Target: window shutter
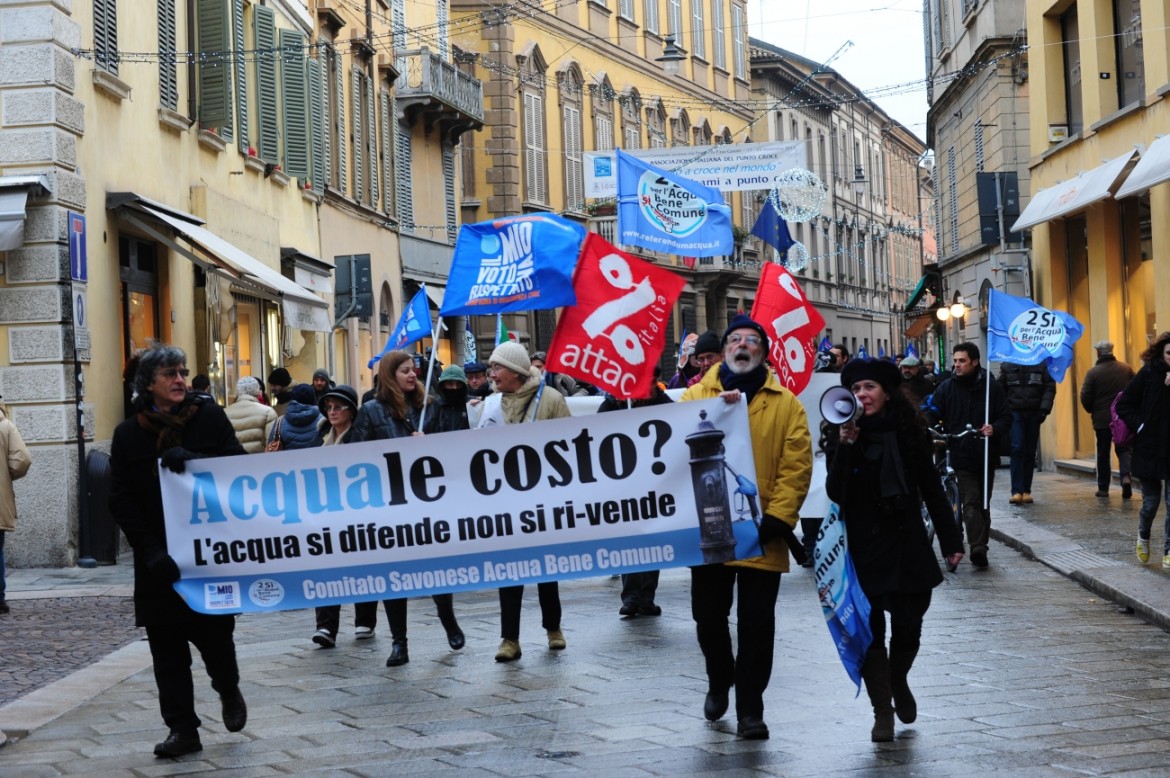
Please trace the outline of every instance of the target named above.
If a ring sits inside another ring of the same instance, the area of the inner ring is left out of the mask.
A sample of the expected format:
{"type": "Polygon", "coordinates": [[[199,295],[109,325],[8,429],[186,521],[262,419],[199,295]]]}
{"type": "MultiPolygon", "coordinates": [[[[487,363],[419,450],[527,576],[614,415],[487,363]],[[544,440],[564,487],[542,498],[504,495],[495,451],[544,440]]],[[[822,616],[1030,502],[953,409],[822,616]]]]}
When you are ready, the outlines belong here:
{"type": "Polygon", "coordinates": [[[380,194],[379,188],[378,138],[374,92],[374,80],[368,75],[364,78],[365,86],[364,98],[366,105],[366,132],[368,151],[368,165],[367,165],[370,195],[369,205],[377,208],[380,194]]]}
{"type": "Polygon", "coordinates": [[[258,155],[267,163],[279,163],[278,97],[277,92],[276,64],[275,13],[271,8],[264,6],[253,6],[255,37],[256,79],[259,100],[258,121],[258,155]]]}
{"type": "Polygon", "coordinates": [[[328,135],[325,120],[324,81],[323,64],[320,58],[307,60],[308,76],[310,146],[312,154],[310,179],[313,191],[322,193],[327,173],[328,135]]]}
{"type": "Polygon", "coordinates": [[[444,242],[450,244],[454,242],[457,219],[455,198],[456,194],[455,183],[455,156],[453,144],[444,141],[442,151],[442,166],[444,181],[444,191],[446,226],[447,227],[444,242]]]}
{"type": "Polygon", "coordinates": [[[523,92],[524,110],[523,114],[525,151],[525,198],[530,201],[536,201],[536,194],[539,186],[537,170],[537,147],[534,141],[536,104],[538,96],[530,92],[523,92]]]}
{"type": "Polygon", "coordinates": [[[450,61],[449,50],[449,15],[448,0],[437,0],[436,13],[436,18],[438,55],[445,63],[450,61]]]}
{"type": "Polygon", "coordinates": [[[683,45],[684,41],[681,36],[682,32],[681,28],[682,22],[681,0],[668,0],[668,22],[669,28],[668,33],[675,36],[677,45],[683,45]]]}
{"type": "Polygon", "coordinates": [[[957,161],[955,147],[950,146],[947,153],[948,179],[948,206],[950,226],[950,255],[958,253],[959,239],[959,213],[957,191],[957,161]]]}
{"type": "Polygon", "coordinates": [[[726,69],[726,55],[724,13],[725,5],[724,0],[713,0],[712,14],[713,57],[715,66],[722,69],[726,69]]]}
{"type": "Polygon", "coordinates": [[[599,115],[596,117],[595,140],[595,149],[601,151],[608,151],[613,149],[613,122],[611,118],[607,116],[599,115]]]}
{"type": "Polygon", "coordinates": [[[641,147],[640,138],[640,132],[637,126],[625,127],[624,149],[637,149],[641,147]]]}
{"type": "Polygon", "coordinates": [[[250,144],[250,132],[247,96],[246,50],[244,12],[244,0],[233,0],[233,29],[235,45],[235,87],[238,149],[246,155],[250,144]]]}
{"type": "Polygon", "coordinates": [[[307,72],[305,58],[305,38],[299,31],[284,29],[279,32],[281,59],[281,90],[282,120],[284,132],[284,170],[289,176],[297,179],[301,185],[309,178],[308,122],[309,118],[307,103],[307,72]]]}
{"type": "Polygon", "coordinates": [[[99,68],[115,75],[118,73],[118,50],[116,0],[94,0],[94,35],[95,63],[99,68]]]}
{"type": "Polygon", "coordinates": [[[337,51],[332,50],[332,61],[334,72],[335,105],[337,109],[336,124],[333,128],[332,142],[336,144],[337,152],[337,189],[344,194],[348,189],[347,152],[347,137],[345,115],[345,101],[343,59],[337,51]]]}
{"type": "Polygon", "coordinates": [[[705,58],[706,54],[705,47],[705,40],[706,26],[704,18],[704,4],[698,0],[692,0],[691,4],[692,12],[692,38],[693,54],[698,57],[705,58]]]}
{"type": "Polygon", "coordinates": [[[381,168],[382,172],[384,205],[383,212],[392,213],[392,194],[394,190],[392,145],[393,129],[391,122],[391,97],[388,89],[382,88],[380,92],[382,164],[381,168]]]}
{"type": "Polygon", "coordinates": [[[412,232],[414,228],[413,202],[411,188],[412,148],[411,127],[395,121],[396,140],[395,176],[397,196],[397,214],[403,230],[412,232]]]}
{"type": "Polygon", "coordinates": [[[199,80],[198,121],[205,127],[220,127],[230,121],[229,93],[230,61],[225,53],[231,49],[227,0],[202,0],[197,6],[198,46],[200,51],[212,55],[201,57],[198,69],[199,80]]]}
{"type": "Polygon", "coordinates": [[[634,20],[634,0],[619,0],[619,15],[623,18],[632,21],[634,20]]]}
{"type": "Polygon", "coordinates": [[[655,34],[659,34],[659,0],[645,0],[644,15],[644,26],[648,32],[655,34]]]}
{"type": "MultiPolygon", "coordinates": [[[[178,104],[176,57],[176,25],[174,0],[159,0],[158,5],[159,82],[160,106],[176,111],[178,104]]],[[[99,4],[95,3],[95,13],[99,4]]]]}
{"type": "Polygon", "coordinates": [[[745,52],[744,41],[745,37],[744,20],[744,10],[741,6],[732,5],[732,14],[733,55],[734,59],[734,77],[742,79],[746,77],[745,61],[744,56],[745,52]]]}
{"type": "Polygon", "coordinates": [[[359,202],[364,202],[364,140],[363,127],[364,119],[361,102],[362,71],[355,66],[351,71],[350,85],[351,89],[352,129],[353,167],[353,186],[352,197],[359,202]]]}
{"type": "Polygon", "coordinates": [[[581,112],[579,107],[574,105],[565,105],[563,114],[564,120],[565,172],[565,199],[567,211],[583,211],[583,185],[581,112]]]}

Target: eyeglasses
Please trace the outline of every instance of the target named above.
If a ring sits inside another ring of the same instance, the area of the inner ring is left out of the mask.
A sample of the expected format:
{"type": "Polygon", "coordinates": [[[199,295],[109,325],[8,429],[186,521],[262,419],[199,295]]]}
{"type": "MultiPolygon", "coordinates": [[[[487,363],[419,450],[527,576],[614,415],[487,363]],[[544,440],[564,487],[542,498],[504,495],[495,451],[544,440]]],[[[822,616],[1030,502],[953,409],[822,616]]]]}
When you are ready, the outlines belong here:
{"type": "Polygon", "coordinates": [[[695,357],[695,360],[698,365],[702,367],[710,367],[721,360],[721,356],[718,354],[705,354],[695,357]]]}
{"type": "Polygon", "coordinates": [[[327,404],[325,407],[326,412],[329,413],[336,411],[348,410],[349,406],[342,404],[327,404]]]}
{"type": "Polygon", "coordinates": [[[759,346],[763,341],[759,335],[751,334],[745,335],[733,334],[727,337],[727,344],[735,346],[742,343],[753,346],[759,346]]]}
{"type": "Polygon", "coordinates": [[[185,368],[178,369],[172,368],[173,369],[160,370],[157,375],[163,378],[170,380],[180,376],[184,378],[188,377],[190,374],[190,370],[185,368]]]}

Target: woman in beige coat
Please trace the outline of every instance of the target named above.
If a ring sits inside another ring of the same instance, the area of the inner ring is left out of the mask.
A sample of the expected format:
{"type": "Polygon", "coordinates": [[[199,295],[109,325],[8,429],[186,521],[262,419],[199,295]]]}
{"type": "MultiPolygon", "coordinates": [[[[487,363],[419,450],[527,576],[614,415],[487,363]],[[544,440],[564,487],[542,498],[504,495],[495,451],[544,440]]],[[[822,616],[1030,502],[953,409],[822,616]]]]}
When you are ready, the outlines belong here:
{"type": "Polygon", "coordinates": [[[31,463],[29,452],[15,426],[0,407],[0,454],[6,459],[7,468],[0,468],[0,615],[10,612],[5,597],[6,585],[4,547],[7,533],[15,529],[16,509],[13,482],[26,475],[31,463]]]}
{"type": "Polygon", "coordinates": [[[237,400],[224,409],[236,434],[238,440],[248,454],[263,452],[277,419],[277,414],[273,409],[259,401],[262,391],[257,378],[246,376],[239,379],[236,386],[237,400]]]}

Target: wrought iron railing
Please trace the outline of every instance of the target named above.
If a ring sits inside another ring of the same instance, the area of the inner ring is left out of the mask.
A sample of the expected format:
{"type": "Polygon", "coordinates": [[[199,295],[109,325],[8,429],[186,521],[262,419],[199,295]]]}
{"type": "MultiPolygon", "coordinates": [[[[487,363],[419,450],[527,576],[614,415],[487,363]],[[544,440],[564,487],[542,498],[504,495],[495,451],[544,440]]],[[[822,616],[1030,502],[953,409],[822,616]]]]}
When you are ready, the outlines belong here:
{"type": "Polygon", "coordinates": [[[422,96],[434,97],[469,117],[481,123],[484,119],[484,101],[481,81],[459,70],[454,63],[448,62],[425,48],[401,52],[396,58],[398,67],[402,74],[396,88],[399,98],[422,96]]]}

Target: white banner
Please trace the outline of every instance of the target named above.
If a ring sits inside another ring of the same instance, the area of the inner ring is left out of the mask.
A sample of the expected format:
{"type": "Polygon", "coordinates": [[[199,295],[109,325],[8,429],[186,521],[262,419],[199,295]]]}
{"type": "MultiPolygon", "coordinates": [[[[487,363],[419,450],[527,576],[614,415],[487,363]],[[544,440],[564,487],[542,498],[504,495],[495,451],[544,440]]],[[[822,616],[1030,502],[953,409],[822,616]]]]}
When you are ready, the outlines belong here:
{"type": "MultiPolygon", "coordinates": [[[[627,153],[653,166],[682,176],[704,185],[724,192],[772,189],[781,173],[794,168],[807,168],[806,141],[776,141],[695,147],[691,146],[656,149],[622,149],[627,153]]],[[[618,179],[615,152],[585,152],[585,197],[590,198],[616,197],[618,179]]]]}
{"type": "Polygon", "coordinates": [[[738,494],[734,472],[756,483],[746,407],[707,400],[486,429],[269,454],[192,460],[182,475],[160,469],[169,550],[183,574],[175,588],[193,609],[206,613],[282,610],[692,565],[755,556],[760,552],[752,502],[738,494]]]}

